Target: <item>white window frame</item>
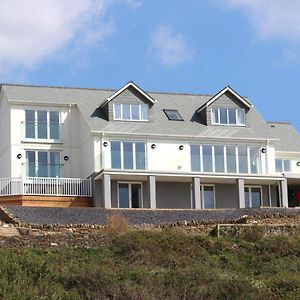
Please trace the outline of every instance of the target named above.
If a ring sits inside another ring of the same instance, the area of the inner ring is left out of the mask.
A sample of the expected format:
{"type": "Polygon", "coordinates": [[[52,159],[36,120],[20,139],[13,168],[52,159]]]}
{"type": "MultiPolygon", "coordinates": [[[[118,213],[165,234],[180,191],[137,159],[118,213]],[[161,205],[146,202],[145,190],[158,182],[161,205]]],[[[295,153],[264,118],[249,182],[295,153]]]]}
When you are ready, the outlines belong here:
{"type": "MultiPolygon", "coordinates": [[[[128,170],[143,171],[148,169],[147,166],[147,144],[145,141],[135,140],[137,141],[119,140],[111,140],[110,143],[111,145],[111,142],[119,142],[120,144],[120,154],[121,164],[121,168],[120,170],[128,170]],[[131,143],[133,144],[132,148],[133,158],[133,167],[132,169],[128,169],[124,168],[124,158],[123,143],[126,142],[131,143]],[[136,143],[144,143],[145,147],[145,169],[137,169],[136,166],[136,143]]],[[[111,169],[115,170],[119,170],[118,169],[114,168],[112,168],[111,155],[111,150],[110,152],[110,165],[111,169]]]]}
{"type": "MultiPolygon", "coordinates": [[[[260,148],[259,144],[258,146],[239,144],[240,145],[234,144],[225,144],[227,145],[221,144],[209,144],[205,143],[201,144],[196,144],[192,143],[189,145],[199,146],[200,148],[200,173],[217,174],[237,174],[252,175],[256,175],[261,174],[262,170],[262,160],[260,152],[259,153],[259,163],[257,167],[258,172],[256,173],[251,173],[251,168],[250,149],[251,147],[256,148],[260,148]],[[208,145],[212,146],[212,172],[204,172],[203,157],[203,145],[208,145]],[[239,166],[238,147],[241,146],[246,146],[247,152],[247,173],[239,173],[239,166]],[[227,162],[227,146],[235,147],[235,152],[236,172],[234,173],[228,173],[227,162]],[[221,146],[223,147],[223,151],[224,157],[223,156],[224,168],[224,172],[215,172],[216,168],[215,163],[215,146],[221,146]]],[[[191,171],[191,172],[195,172],[196,171],[192,171],[192,162],[190,163],[191,171]]]]}
{"type": "Polygon", "coordinates": [[[113,112],[114,120],[118,121],[122,121],[139,122],[148,122],[149,120],[149,109],[148,105],[144,104],[134,103],[113,103],[113,112]],[[132,105],[138,105],[139,107],[139,119],[133,119],[132,116],[132,105]],[[124,117],[123,108],[124,105],[129,105],[129,111],[130,111],[129,115],[129,119],[125,119],[124,117]],[[119,118],[116,117],[116,114],[115,105],[120,105],[121,111],[121,117],[119,118]],[[147,119],[142,119],[142,107],[146,107],[147,109],[147,119]]]}
{"type": "MultiPolygon", "coordinates": [[[[132,209],[132,187],[130,187],[134,184],[139,184],[141,187],[141,198],[140,202],[141,206],[138,208],[136,209],[143,208],[143,201],[144,203],[143,194],[143,182],[137,181],[118,181],[117,184],[117,205],[119,209],[120,207],[120,203],[119,186],[121,184],[128,184],[129,207],[127,207],[132,209]]],[[[120,208],[122,209],[127,209],[125,208],[120,208]]]]}
{"type": "Polygon", "coordinates": [[[245,127],[245,123],[238,123],[239,120],[238,115],[238,111],[243,111],[244,119],[245,122],[246,120],[246,116],[245,111],[244,109],[226,108],[212,108],[211,111],[211,121],[213,125],[231,126],[238,126],[245,127]],[[236,118],[236,123],[232,124],[229,123],[229,111],[230,109],[234,109],[235,110],[236,118]],[[226,120],[227,122],[225,124],[221,123],[220,116],[220,109],[226,109],[226,120]],[[214,111],[217,111],[218,120],[215,120],[214,115],[214,111]]]}
{"type": "Polygon", "coordinates": [[[282,158],[275,158],[275,172],[278,173],[284,173],[289,172],[287,173],[291,172],[291,161],[290,159],[282,158]],[[281,162],[281,171],[277,171],[276,168],[276,160],[280,160],[281,162]],[[289,170],[285,170],[284,163],[286,161],[288,161],[289,165],[289,170]]]}
{"type": "Polygon", "coordinates": [[[213,184],[202,184],[200,185],[201,201],[201,205],[203,209],[208,209],[210,208],[205,208],[204,205],[205,201],[204,203],[204,188],[207,187],[213,187],[213,193],[214,207],[211,209],[216,209],[216,202],[215,185],[213,184]]]}
{"type": "Polygon", "coordinates": [[[248,188],[249,190],[249,206],[250,204],[249,208],[250,208],[254,207],[252,205],[252,188],[260,189],[260,207],[264,206],[263,205],[263,195],[262,186],[249,185],[245,185],[244,188],[244,192],[245,194],[245,189],[248,188]]]}
{"type": "MultiPolygon", "coordinates": [[[[35,177],[39,178],[38,173],[39,164],[38,157],[38,153],[41,152],[46,152],[47,154],[47,162],[48,162],[47,166],[51,166],[50,161],[50,153],[56,152],[54,153],[59,153],[59,158],[60,174],[59,178],[63,177],[63,171],[61,159],[62,159],[61,154],[62,152],[59,150],[48,150],[38,149],[40,150],[32,149],[26,149],[25,152],[25,157],[26,161],[25,165],[28,166],[29,164],[29,162],[27,160],[27,152],[34,152],[35,154],[35,160],[34,164],[35,168],[35,176],[27,176],[30,177],[35,177]]],[[[48,167],[47,168],[48,175],[47,178],[56,178],[54,177],[50,177],[50,168],[48,167]]]]}
{"type": "Polygon", "coordinates": [[[25,109],[24,112],[25,116],[24,127],[24,140],[28,141],[41,142],[45,142],[45,141],[54,143],[61,142],[62,138],[61,121],[61,115],[59,110],[51,109],[25,109]],[[40,112],[46,112],[47,118],[46,124],[47,128],[47,137],[45,138],[39,138],[38,135],[38,112],[42,111],[40,112]],[[50,112],[56,112],[58,115],[59,136],[59,139],[51,139],[50,136],[50,127],[51,123],[50,122],[50,112]],[[26,135],[26,111],[33,111],[34,113],[34,129],[35,137],[33,138],[27,138],[26,135]]]}

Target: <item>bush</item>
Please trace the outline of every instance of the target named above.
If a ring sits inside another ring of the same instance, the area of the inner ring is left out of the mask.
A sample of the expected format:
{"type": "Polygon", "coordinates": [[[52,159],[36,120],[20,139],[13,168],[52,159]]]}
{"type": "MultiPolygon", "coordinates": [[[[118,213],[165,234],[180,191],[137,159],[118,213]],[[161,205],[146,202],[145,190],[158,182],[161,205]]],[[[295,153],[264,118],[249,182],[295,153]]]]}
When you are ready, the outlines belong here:
{"type": "Polygon", "coordinates": [[[256,242],[260,240],[264,237],[265,231],[265,230],[263,227],[255,225],[254,225],[250,227],[245,227],[245,228],[242,234],[241,233],[241,238],[246,241],[249,242],[256,242]]]}
{"type": "Polygon", "coordinates": [[[106,230],[112,237],[122,235],[128,232],[129,228],[129,224],[128,221],[123,215],[119,214],[114,214],[112,215],[107,217],[106,224],[106,230]]]}

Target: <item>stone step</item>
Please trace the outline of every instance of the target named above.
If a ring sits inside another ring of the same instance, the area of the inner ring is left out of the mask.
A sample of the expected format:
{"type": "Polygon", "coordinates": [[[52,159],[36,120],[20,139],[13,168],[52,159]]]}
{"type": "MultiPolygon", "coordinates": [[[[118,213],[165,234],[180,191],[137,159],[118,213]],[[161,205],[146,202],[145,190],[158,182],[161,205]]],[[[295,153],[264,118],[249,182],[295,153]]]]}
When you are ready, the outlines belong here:
{"type": "Polygon", "coordinates": [[[9,237],[16,236],[20,236],[20,233],[17,228],[13,227],[0,227],[0,237],[2,236],[9,237]]]}

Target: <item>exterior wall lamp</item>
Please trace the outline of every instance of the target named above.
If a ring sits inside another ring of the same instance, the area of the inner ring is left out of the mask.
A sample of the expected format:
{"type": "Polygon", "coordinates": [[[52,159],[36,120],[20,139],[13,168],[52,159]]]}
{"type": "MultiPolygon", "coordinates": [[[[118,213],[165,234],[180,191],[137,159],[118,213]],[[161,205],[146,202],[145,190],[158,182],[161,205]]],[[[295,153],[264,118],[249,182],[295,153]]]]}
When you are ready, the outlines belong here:
{"type": "Polygon", "coordinates": [[[156,144],[152,144],[151,147],[153,149],[157,148],[156,147],[156,144]]]}
{"type": "Polygon", "coordinates": [[[17,154],[17,159],[21,159],[22,158],[22,154],[18,153],[20,154],[17,154]]]}
{"type": "Polygon", "coordinates": [[[69,160],[69,156],[65,155],[67,156],[64,156],[64,160],[67,161],[69,160]]]}
{"type": "Polygon", "coordinates": [[[181,144],[179,147],[179,150],[183,150],[184,148],[183,144],[182,146],[181,144]]]}
{"type": "Polygon", "coordinates": [[[103,146],[106,147],[108,146],[108,142],[104,141],[106,142],[103,142],[103,146]]]}
{"type": "Polygon", "coordinates": [[[300,162],[299,161],[295,164],[299,167],[300,166],[300,162]]]}
{"type": "Polygon", "coordinates": [[[264,148],[262,148],[261,151],[262,153],[266,153],[266,149],[264,148]]]}

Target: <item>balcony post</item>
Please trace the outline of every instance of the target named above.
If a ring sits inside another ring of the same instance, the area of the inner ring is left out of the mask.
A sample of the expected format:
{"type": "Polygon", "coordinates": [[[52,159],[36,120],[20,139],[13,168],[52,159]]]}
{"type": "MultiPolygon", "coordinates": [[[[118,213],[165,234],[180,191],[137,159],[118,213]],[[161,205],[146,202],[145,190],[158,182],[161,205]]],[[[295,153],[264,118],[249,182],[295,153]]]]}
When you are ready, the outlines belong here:
{"type": "Polygon", "coordinates": [[[103,197],[104,207],[107,208],[111,208],[111,179],[109,174],[103,174],[102,183],[102,189],[103,197]]]}
{"type": "Polygon", "coordinates": [[[240,179],[242,178],[238,179],[237,180],[238,197],[239,204],[239,208],[245,208],[245,194],[244,179],[240,179]]]}
{"type": "Polygon", "coordinates": [[[58,180],[59,178],[60,177],[56,176],[56,195],[59,196],[59,183],[58,180]]]}
{"type": "Polygon", "coordinates": [[[201,209],[202,207],[201,194],[200,181],[201,181],[200,177],[194,177],[193,180],[193,189],[194,207],[196,209],[201,209]]]}

